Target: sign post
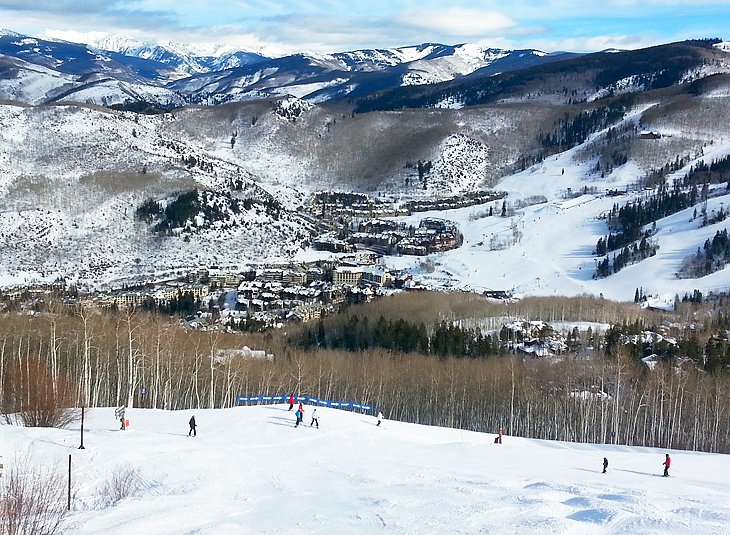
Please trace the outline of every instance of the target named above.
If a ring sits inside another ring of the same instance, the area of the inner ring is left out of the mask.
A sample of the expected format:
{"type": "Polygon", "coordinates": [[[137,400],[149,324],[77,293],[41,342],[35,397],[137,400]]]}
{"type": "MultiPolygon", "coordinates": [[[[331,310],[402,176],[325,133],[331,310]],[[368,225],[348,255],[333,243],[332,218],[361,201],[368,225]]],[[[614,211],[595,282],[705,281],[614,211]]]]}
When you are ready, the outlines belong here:
{"type": "Polygon", "coordinates": [[[71,454],[69,454],[68,459],[68,484],[67,505],[67,510],[70,511],[71,505],[71,454]]]}
{"type": "Polygon", "coordinates": [[[84,444],[84,408],[82,405],[81,423],[80,436],[81,434],[80,441],[80,445],[78,449],[85,449],[84,444]]]}

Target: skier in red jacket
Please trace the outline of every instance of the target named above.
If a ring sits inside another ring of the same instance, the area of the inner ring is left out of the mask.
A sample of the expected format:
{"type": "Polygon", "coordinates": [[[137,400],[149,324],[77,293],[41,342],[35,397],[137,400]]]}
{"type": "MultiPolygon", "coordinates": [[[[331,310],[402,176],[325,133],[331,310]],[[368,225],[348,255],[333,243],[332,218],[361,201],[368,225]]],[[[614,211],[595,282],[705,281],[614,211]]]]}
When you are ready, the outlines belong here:
{"type": "Polygon", "coordinates": [[[671,459],[669,455],[670,454],[666,454],[666,457],[664,462],[662,463],[664,467],[664,470],[663,477],[669,477],[669,470],[671,463],[671,459]]]}
{"type": "Polygon", "coordinates": [[[289,407],[288,411],[291,411],[294,405],[295,401],[293,394],[290,394],[289,399],[289,407]]]}

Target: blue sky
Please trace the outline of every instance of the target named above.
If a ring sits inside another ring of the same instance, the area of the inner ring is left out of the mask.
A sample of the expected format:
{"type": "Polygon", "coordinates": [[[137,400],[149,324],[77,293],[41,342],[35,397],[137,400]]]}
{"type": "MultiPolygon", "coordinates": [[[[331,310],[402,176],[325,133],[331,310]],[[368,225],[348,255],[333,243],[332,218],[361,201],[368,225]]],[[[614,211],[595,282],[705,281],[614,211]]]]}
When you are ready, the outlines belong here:
{"type": "Polygon", "coordinates": [[[256,0],[209,1],[199,0],[0,0],[0,27],[31,35],[53,36],[79,41],[108,34],[125,34],[143,41],[175,41],[200,44],[213,42],[272,53],[300,51],[332,52],[366,48],[381,48],[433,42],[452,44],[468,42],[503,48],[533,48],[549,51],[563,50],[581,52],[596,51],[611,47],[631,49],[690,38],[711,37],[729,38],[730,0],[603,0],[599,2],[578,0],[459,1],[405,0],[369,0],[365,2],[338,0],[298,0],[275,2],[256,0]]]}

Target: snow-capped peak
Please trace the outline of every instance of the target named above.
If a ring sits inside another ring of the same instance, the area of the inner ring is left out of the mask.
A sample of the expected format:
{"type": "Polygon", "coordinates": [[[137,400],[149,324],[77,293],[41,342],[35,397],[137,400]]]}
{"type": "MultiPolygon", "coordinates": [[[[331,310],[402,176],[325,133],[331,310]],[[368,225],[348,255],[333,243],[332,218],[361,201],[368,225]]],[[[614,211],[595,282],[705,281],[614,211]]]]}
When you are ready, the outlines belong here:
{"type": "Polygon", "coordinates": [[[467,44],[456,45],[454,54],[468,64],[474,64],[482,67],[485,63],[490,63],[509,54],[508,50],[489,48],[476,44],[467,43],[467,44]]]}
{"type": "Polygon", "coordinates": [[[119,34],[114,34],[101,38],[102,39],[91,40],[88,44],[96,48],[104,50],[122,53],[127,51],[144,47],[145,44],[127,35],[119,34]]]}
{"type": "Polygon", "coordinates": [[[216,43],[197,44],[193,43],[183,43],[168,41],[158,43],[158,45],[172,52],[182,55],[192,55],[201,56],[218,57],[238,51],[249,52],[248,50],[244,50],[233,46],[216,43]]]}
{"type": "Polygon", "coordinates": [[[2,28],[0,28],[0,37],[24,37],[23,35],[13,31],[2,28]]]}
{"type": "Polygon", "coordinates": [[[180,56],[191,56],[218,57],[235,52],[255,53],[244,48],[216,43],[185,43],[169,41],[142,41],[123,34],[114,34],[98,39],[92,40],[88,44],[100,49],[122,53],[138,52],[144,50],[163,49],[168,52],[180,56]]]}

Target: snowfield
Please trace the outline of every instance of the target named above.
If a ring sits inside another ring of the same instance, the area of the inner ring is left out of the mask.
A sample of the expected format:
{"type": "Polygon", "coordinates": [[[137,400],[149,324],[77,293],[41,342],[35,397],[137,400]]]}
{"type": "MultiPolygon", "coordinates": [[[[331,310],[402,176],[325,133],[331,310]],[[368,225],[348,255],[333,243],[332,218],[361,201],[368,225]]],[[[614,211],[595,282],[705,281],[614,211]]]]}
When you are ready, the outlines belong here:
{"type": "Polygon", "coordinates": [[[249,533],[368,534],[374,533],[421,534],[461,533],[518,534],[727,534],[730,526],[730,458],[726,455],[614,445],[577,444],[504,437],[503,444],[494,444],[495,435],[387,421],[378,429],[374,416],[318,407],[320,429],[309,427],[311,407],[305,407],[305,425],[294,429],[294,414],[283,404],[212,410],[176,411],[127,409],[131,429],[120,431],[112,407],[88,410],[83,450],[79,450],[79,426],[64,430],[0,425],[0,452],[7,470],[17,457],[29,454],[32,462],[57,465],[64,473],[72,455],[74,497],[65,532],[81,535],[170,534],[220,535],[249,533]],[[136,493],[108,506],[101,490],[114,471],[122,474],[136,469],[140,483],[136,493]],[[661,477],[665,452],[672,456],[671,478],[661,477]],[[194,414],[198,424],[198,437],[188,437],[188,419],[194,414]],[[608,473],[601,474],[603,458],[609,458],[608,473]]]}

